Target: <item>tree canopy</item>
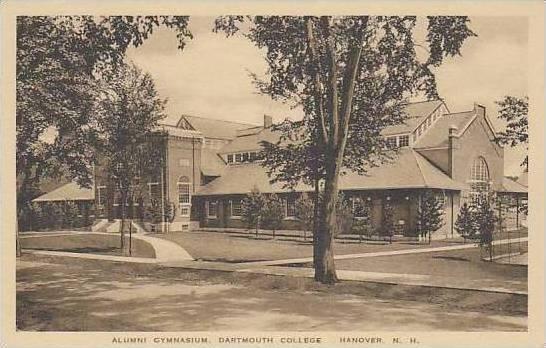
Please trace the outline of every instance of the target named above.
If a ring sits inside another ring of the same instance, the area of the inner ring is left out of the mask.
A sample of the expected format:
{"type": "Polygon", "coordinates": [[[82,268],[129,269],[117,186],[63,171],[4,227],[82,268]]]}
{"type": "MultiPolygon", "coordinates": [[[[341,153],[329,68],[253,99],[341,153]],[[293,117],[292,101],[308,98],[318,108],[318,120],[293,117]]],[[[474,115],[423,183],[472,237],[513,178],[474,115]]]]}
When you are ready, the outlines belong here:
{"type": "Polygon", "coordinates": [[[498,117],[507,122],[505,130],[497,134],[497,140],[500,144],[514,147],[522,145],[525,146],[526,155],[522,164],[527,171],[528,163],[528,157],[527,153],[528,149],[528,97],[505,96],[502,100],[495,102],[499,107],[498,117]]]}

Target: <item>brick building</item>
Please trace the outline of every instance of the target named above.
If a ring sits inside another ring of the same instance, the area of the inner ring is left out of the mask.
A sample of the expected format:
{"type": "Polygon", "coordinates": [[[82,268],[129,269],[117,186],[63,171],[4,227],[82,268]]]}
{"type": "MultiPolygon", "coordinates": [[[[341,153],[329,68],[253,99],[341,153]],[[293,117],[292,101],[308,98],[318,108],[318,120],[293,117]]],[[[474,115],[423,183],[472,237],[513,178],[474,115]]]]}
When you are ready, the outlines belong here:
{"type": "MultiPolygon", "coordinates": [[[[427,189],[436,192],[444,201],[444,227],[435,233],[435,237],[450,237],[456,234],[453,225],[462,202],[470,200],[489,189],[510,198],[515,207],[527,198],[527,187],[504,176],[504,149],[494,142],[495,132],[483,106],[475,104],[471,110],[452,114],[442,100],[406,104],[407,121],[403,124],[386,128],[382,133],[389,145],[400,150],[392,162],[370,169],[366,176],[349,173],[340,178],[340,188],[355,207],[356,219],[361,203],[370,206],[372,227],[381,226],[382,210],[386,203],[394,207],[395,233],[410,235],[416,232],[415,220],[422,193],[427,189]]],[[[279,136],[271,131],[271,118],[264,115],[264,124],[259,126],[183,115],[165,120],[161,126],[168,134],[164,143],[164,163],[151,178],[143,178],[141,197],[130,205],[138,207],[130,212],[132,217],[145,220],[143,211],[153,196],[176,205],[168,231],[181,231],[203,227],[244,227],[241,221],[241,201],[254,187],[264,193],[276,193],[284,200],[285,218],[282,229],[299,228],[295,216],[295,201],[299,195],[313,189],[302,184],[290,191],[277,184],[270,184],[269,179],[257,156],[261,141],[275,142],[279,136]]],[[[105,183],[101,175],[96,174],[94,198],[96,218],[111,222],[118,218],[116,195],[105,183]]],[[[521,218],[515,211],[514,224],[520,224],[521,218]]]]}

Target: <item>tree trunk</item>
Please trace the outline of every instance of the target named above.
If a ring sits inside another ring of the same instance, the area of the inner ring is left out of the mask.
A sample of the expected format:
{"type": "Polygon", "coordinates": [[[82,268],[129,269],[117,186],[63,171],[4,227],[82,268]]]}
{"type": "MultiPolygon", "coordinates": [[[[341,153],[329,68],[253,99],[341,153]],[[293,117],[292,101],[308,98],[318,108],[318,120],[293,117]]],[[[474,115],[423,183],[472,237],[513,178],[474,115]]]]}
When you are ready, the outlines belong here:
{"type": "Polygon", "coordinates": [[[124,236],[125,218],[126,214],[125,203],[126,196],[122,192],[121,196],[121,200],[120,204],[121,208],[121,213],[120,234],[120,246],[122,254],[126,253],[125,252],[124,247],[124,236]]]}
{"type": "Polygon", "coordinates": [[[315,268],[315,280],[319,281],[326,284],[333,284],[337,282],[338,278],[336,273],[334,261],[333,246],[334,233],[337,224],[336,213],[336,205],[338,197],[338,162],[334,160],[335,156],[329,165],[325,186],[324,196],[321,205],[320,223],[318,227],[318,237],[316,245],[317,253],[315,268]]]}
{"type": "Polygon", "coordinates": [[[129,256],[132,256],[132,221],[134,220],[130,219],[129,224],[129,256]]]}

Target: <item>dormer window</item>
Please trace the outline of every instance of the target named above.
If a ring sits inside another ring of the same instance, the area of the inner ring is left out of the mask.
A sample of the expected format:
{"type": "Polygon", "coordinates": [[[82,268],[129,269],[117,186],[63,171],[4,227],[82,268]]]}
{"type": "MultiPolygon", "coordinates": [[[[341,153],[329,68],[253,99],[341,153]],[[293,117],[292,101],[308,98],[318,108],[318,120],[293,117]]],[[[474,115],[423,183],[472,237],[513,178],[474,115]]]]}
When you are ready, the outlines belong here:
{"type": "Polygon", "coordinates": [[[232,163],[234,162],[234,158],[233,154],[228,154],[227,157],[227,163],[232,163]]]}
{"type": "Polygon", "coordinates": [[[240,153],[236,154],[235,155],[235,162],[239,162],[238,163],[242,162],[242,154],[240,153]]]}
{"type": "Polygon", "coordinates": [[[250,155],[250,162],[253,162],[257,160],[258,159],[257,152],[251,152],[250,155]]]}
{"type": "Polygon", "coordinates": [[[242,161],[244,162],[248,162],[249,160],[249,153],[243,153],[242,156],[242,161]]]}
{"type": "Polygon", "coordinates": [[[390,149],[398,147],[397,146],[397,138],[395,137],[387,137],[386,140],[386,147],[390,149]]]}
{"type": "Polygon", "coordinates": [[[409,146],[409,135],[403,135],[398,137],[398,147],[405,147],[409,146]]]}

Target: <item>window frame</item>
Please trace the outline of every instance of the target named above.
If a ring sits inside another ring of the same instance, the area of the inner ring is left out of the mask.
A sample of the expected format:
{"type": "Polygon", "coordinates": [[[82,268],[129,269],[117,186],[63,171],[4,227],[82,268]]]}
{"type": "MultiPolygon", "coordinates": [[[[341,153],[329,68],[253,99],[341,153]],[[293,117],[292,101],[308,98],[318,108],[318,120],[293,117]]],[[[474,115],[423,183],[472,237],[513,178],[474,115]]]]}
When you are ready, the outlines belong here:
{"type": "Polygon", "coordinates": [[[179,216],[184,217],[189,217],[191,214],[191,205],[192,207],[191,200],[191,182],[187,176],[182,176],[178,178],[177,185],[178,202],[179,212],[179,216]],[[184,187],[185,192],[187,188],[187,193],[181,192],[181,187],[184,187]],[[187,197],[187,203],[186,200],[182,201],[182,197],[187,197]],[[185,212],[187,208],[187,214],[185,212]]]}

